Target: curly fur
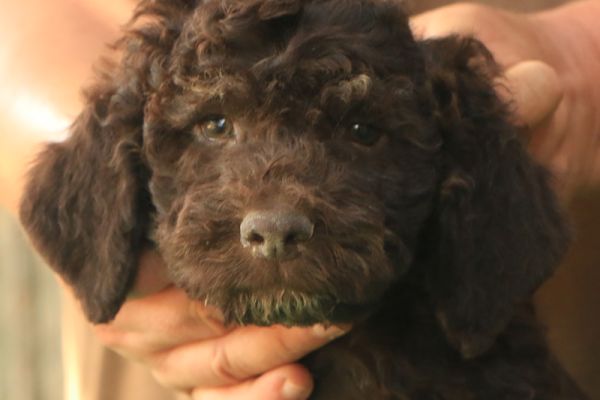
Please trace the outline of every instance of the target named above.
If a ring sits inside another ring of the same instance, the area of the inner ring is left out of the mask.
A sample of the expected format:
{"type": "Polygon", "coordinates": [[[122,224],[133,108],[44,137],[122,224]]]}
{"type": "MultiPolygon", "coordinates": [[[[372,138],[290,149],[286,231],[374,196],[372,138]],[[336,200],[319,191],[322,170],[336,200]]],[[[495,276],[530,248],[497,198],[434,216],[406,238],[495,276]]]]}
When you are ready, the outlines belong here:
{"type": "Polygon", "coordinates": [[[530,305],[530,294],[551,274],[567,246],[568,234],[544,170],[529,158],[491,82],[498,72],[491,56],[476,39],[456,37],[416,42],[401,8],[392,0],[142,0],[122,39],[114,46],[120,60],[105,64],[67,141],[47,146],[32,169],[20,216],[35,245],[57,272],[74,288],[91,322],[109,322],[119,310],[134,279],[139,251],[154,246],[164,257],[173,282],[193,298],[221,308],[228,323],[301,325],[353,321],[354,331],[303,360],[317,377],[314,399],[584,399],[550,355],[530,305]],[[248,213],[258,210],[292,210],[305,216],[315,225],[312,239],[298,247],[299,257],[281,262],[256,258],[240,244],[240,223],[248,213]],[[210,140],[200,130],[206,119],[223,115],[233,122],[236,134],[224,140],[210,140]],[[375,135],[373,142],[352,135],[352,126],[359,123],[375,135]]]}

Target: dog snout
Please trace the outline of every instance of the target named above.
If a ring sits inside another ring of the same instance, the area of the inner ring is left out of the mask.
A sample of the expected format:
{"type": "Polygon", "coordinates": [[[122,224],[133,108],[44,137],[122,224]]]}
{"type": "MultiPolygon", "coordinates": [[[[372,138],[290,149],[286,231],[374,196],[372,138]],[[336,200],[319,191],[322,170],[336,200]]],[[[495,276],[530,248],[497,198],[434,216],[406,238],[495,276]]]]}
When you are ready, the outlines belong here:
{"type": "Polygon", "coordinates": [[[314,229],[314,225],[307,217],[300,213],[287,211],[254,211],[246,215],[240,226],[241,243],[244,247],[249,248],[254,256],[275,260],[287,260],[296,257],[298,253],[298,245],[309,240],[313,235],[314,229]]]}

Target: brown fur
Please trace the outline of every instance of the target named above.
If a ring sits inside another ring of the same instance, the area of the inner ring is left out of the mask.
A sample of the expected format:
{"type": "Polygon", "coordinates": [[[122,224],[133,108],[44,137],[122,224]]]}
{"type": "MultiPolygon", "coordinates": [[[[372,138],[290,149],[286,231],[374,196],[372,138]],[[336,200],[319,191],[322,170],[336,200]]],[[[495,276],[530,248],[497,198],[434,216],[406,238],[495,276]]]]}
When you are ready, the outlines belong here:
{"type": "Polygon", "coordinates": [[[48,146],[36,163],[21,208],[21,218],[35,245],[77,293],[91,322],[107,322],[116,315],[135,276],[138,254],[146,247],[155,246],[163,255],[174,283],[195,299],[220,307],[229,323],[306,325],[321,322],[355,322],[353,333],[304,359],[318,380],[314,399],[583,399],[552,360],[528,302],[531,294],[553,271],[565,249],[568,236],[545,172],[528,157],[491,82],[497,71],[489,52],[475,39],[454,37],[418,42],[413,39],[405,15],[394,1],[378,0],[210,0],[142,1],[123,39],[116,45],[121,61],[104,69],[67,141],[48,146]],[[299,247],[299,257],[283,262],[256,258],[240,244],[240,224],[246,214],[258,210],[294,210],[314,223],[314,237],[299,247]],[[201,130],[206,120],[222,114],[234,122],[235,135],[211,141],[201,130]],[[366,138],[352,135],[353,124],[369,127],[366,138]]]}

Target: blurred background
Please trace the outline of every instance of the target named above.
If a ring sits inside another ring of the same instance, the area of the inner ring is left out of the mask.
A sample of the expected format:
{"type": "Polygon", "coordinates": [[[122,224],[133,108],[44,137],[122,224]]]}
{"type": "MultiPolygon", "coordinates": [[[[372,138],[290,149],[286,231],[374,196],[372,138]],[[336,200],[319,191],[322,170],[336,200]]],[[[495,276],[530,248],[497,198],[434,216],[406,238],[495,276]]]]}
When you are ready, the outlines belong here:
{"type": "MultiPolygon", "coordinates": [[[[0,152],[0,371],[0,399],[19,400],[87,399],[75,385],[87,385],[84,379],[63,384],[63,377],[80,375],[77,370],[83,369],[81,358],[71,362],[72,352],[61,353],[61,310],[60,291],[56,280],[30,249],[16,220],[16,210],[26,168],[42,142],[60,140],[65,137],[67,127],[80,108],[79,90],[91,78],[91,65],[105,50],[105,44],[117,37],[119,26],[126,21],[134,3],[130,0],[22,0],[18,1],[0,0],[0,152]]],[[[568,206],[577,232],[576,242],[562,267],[552,280],[543,287],[537,297],[540,313],[548,325],[549,338],[557,354],[582,387],[596,399],[600,399],[600,320],[600,248],[597,244],[600,233],[600,191],[592,189],[578,192],[568,206]]],[[[491,0],[479,2],[522,11],[530,11],[567,2],[559,0],[491,0]]],[[[406,0],[407,6],[414,13],[452,2],[445,0],[406,0]]],[[[85,350],[113,363],[123,363],[113,354],[107,354],[91,338],[85,350]]],[[[63,335],[66,348],[73,347],[73,335],[63,335]]],[[[115,400],[115,395],[99,395],[98,399],[115,400]]]]}

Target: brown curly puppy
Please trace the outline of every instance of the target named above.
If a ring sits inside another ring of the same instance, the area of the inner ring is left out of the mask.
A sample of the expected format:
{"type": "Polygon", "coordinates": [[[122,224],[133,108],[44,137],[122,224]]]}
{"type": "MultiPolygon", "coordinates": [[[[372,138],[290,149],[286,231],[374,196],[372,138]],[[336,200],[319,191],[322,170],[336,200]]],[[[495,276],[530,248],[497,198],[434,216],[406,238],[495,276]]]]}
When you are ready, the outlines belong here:
{"type": "Polygon", "coordinates": [[[135,276],[138,254],[146,246],[155,246],[165,258],[173,281],[193,298],[221,308],[229,323],[298,325],[351,321],[357,326],[351,334],[304,359],[318,381],[313,399],[349,399],[542,400],[583,398],[549,354],[529,302],[530,295],[553,270],[567,246],[568,236],[545,172],[528,157],[490,80],[497,71],[490,55],[477,40],[455,37],[419,42],[413,38],[404,12],[392,0],[143,0],[123,39],[116,45],[121,61],[106,68],[87,95],[87,106],[74,125],[70,139],[47,147],[34,167],[21,210],[22,221],[40,252],[75,290],[91,322],[107,322],[117,313],[135,276]]]}

